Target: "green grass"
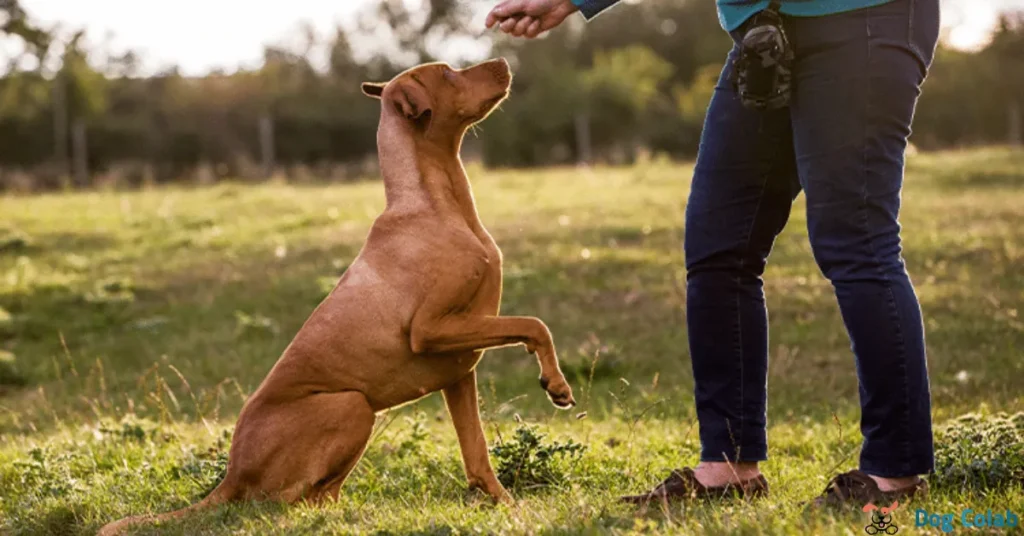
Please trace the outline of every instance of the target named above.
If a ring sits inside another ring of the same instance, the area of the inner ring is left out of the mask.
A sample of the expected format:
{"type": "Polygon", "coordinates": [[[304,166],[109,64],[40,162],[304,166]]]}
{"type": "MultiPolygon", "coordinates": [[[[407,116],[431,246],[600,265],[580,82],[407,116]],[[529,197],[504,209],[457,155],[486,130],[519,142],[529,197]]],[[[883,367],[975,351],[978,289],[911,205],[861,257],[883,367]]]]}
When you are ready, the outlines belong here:
{"type": "MultiPolygon", "coordinates": [[[[854,468],[859,448],[857,386],[851,352],[831,290],[811,258],[801,200],[776,246],[765,281],[772,316],[769,420],[772,459],[763,467],[774,488],[768,500],[640,513],[614,503],[616,495],[648,488],[673,468],[696,463],[699,449],[684,321],[685,275],[680,242],[691,167],[651,161],[633,168],[523,172],[471,171],[480,212],[506,255],[503,313],[537,315],[549,324],[580,405],[574,412],[556,412],[536,385],[537,363],[520,348],[490,352],[479,367],[484,421],[492,444],[513,437],[519,416],[555,441],[574,440],[588,447],[579,459],[557,468],[566,480],[560,489],[522,489],[515,508],[494,507],[466,491],[454,432],[438,395],[381,417],[374,440],[335,504],[319,507],[249,504],[226,507],[140,533],[201,534],[377,533],[381,534],[562,533],[859,534],[867,517],[803,513],[797,505],[819,493],[835,470],[854,468]]],[[[105,522],[131,514],[172,510],[197,500],[217,481],[236,414],[318,301],[358,252],[370,224],[383,205],[382,186],[373,181],[335,186],[225,185],[202,189],[170,188],[128,193],[74,193],[0,199],[0,534],[91,534],[105,522]]],[[[926,313],[936,424],[966,413],[1021,412],[1024,358],[1024,153],[993,149],[915,157],[909,162],[904,202],[905,256],[926,313]]],[[[918,508],[959,514],[963,508],[1024,511],[1024,494],[1018,485],[993,489],[939,488],[918,508]]],[[[912,510],[895,514],[902,532],[914,532],[912,510]]]]}

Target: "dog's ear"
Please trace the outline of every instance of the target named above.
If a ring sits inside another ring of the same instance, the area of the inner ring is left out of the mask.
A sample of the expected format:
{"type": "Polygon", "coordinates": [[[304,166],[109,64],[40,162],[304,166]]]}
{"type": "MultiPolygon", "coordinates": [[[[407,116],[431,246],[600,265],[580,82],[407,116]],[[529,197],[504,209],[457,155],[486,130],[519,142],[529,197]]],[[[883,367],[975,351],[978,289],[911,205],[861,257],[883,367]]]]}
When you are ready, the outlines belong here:
{"type": "Polygon", "coordinates": [[[398,111],[403,114],[406,118],[419,124],[423,127],[429,119],[432,112],[432,104],[430,96],[424,87],[420,84],[408,81],[401,81],[393,91],[392,98],[398,111]]]}
{"type": "Polygon", "coordinates": [[[361,86],[361,89],[364,95],[371,97],[371,98],[380,99],[387,84],[379,83],[364,82],[361,86]]]}

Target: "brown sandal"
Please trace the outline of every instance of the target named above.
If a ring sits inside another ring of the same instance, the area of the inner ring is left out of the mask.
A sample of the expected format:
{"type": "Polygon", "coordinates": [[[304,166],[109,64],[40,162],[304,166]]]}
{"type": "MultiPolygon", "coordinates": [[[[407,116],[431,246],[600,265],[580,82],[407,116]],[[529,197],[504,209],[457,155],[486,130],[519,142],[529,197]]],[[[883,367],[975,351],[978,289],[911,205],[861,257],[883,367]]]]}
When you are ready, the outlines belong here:
{"type": "Polygon", "coordinates": [[[769,490],[768,482],[762,474],[757,477],[738,484],[730,483],[723,486],[707,487],[699,483],[692,468],[685,468],[681,470],[676,470],[665,480],[649,492],[640,495],[622,496],[619,501],[634,504],[645,505],[653,501],[667,502],[678,501],[709,500],[735,498],[752,498],[766,496],[769,490]]]}
{"type": "Polygon", "coordinates": [[[823,493],[810,504],[815,507],[845,508],[849,507],[862,508],[870,503],[879,506],[889,506],[892,502],[908,500],[917,497],[925,497],[928,492],[927,482],[920,478],[916,484],[890,491],[883,491],[878,487],[877,482],[868,475],[858,470],[848,472],[838,475],[831,480],[823,493]]]}

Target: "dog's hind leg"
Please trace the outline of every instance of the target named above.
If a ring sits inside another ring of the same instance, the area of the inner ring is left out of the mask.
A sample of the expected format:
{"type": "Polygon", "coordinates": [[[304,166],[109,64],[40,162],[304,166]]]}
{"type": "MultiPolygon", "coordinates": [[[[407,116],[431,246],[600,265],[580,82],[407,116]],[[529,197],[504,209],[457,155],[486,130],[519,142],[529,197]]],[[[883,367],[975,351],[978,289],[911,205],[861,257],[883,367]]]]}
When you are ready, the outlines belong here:
{"type": "Polygon", "coordinates": [[[326,419],[340,424],[332,427],[332,439],[325,454],[325,474],[315,485],[309,497],[310,502],[319,502],[329,498],[337,499],[341,487],[366,449],[375,423],[375,414],[366,398],[361,392],[350,391],[330,395],[331,399],[323,409],[326,419]]]}
{"type": "Polygon", "coordinates": [[[233,441],[226,480],[234,478],[243,492],[240,498],[250,500],[269,500],[290,503],[302,500],[320,500],[326,496],[336,496],[339,488],[362,454],[368,442],[375,420],[375,415],[365,396],[356,390],[330,393],[318,393],[282,403],[269,403],[262,400],[243,411],[233,441]]]}
{"type": "Polygon", "coordinates": [[[481,425],[478,404],[476,375],[474,371],[443,391],[444,397],[458,437],[470,489],[481,489],[490,495],[496,502],[509,503],[513,502],[510,496],[498,480],[489,461],[487,445],[481,425]]]}

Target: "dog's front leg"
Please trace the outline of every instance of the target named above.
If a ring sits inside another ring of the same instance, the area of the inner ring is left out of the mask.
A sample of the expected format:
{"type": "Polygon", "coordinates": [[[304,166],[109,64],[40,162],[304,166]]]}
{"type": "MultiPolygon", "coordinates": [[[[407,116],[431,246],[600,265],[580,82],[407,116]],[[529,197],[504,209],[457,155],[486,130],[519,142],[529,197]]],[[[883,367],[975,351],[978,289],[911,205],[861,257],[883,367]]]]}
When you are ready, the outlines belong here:
{"type": "Polygon", "coordinates": [[[529,353],[536,353],[541,369],[540,384],[547,392],[553,403],[560,408],[568,408],[575,405],[571,389],[559,366],[556,352],[550,332],[541,320],[531,317],[512,317],[453,315],[436,319],[428,314],[417,313],[410,330],[410,343],[412,351],[417,354],[437,354],[483,350],[520,344],[525,344],[529,353]]]}
{"type": "Polygon", "coordinates": [[[497,502],[510,504],[514,501],[498,480],[489,461],[487,445],[481,425],[478,406],[476,377],[475,370],[453,385],[442,390],[443,394],[457,434],[470,489],[480,489],[486,492],[497,502]]]}

